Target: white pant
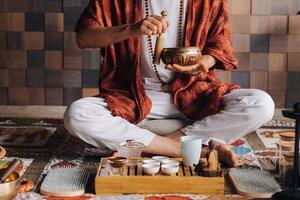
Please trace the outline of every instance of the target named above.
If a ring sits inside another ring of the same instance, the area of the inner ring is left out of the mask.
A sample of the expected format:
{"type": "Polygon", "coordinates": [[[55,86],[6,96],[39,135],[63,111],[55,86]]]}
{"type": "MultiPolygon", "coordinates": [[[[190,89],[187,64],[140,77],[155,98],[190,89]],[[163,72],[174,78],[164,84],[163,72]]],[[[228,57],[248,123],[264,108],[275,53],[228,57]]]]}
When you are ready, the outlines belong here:
{"type": "MultiPolygon", "coordinates": [[[[224,96],[222,111],[216,114],[206,117],[202,120],[196,121],[180,130],[187,135],[197,135],[202,137],[206,144],[211,138],[225,143],[229,143],[235,139],[243,136],[250,132],[255,130],[273,118],[274,110],[274,103],[271,97],[263,91],[255,89],[237,89],[224,96]]],[[[78,100],[71,104],[67,109],[64,116],[64,121],[66,129],[73,135],[80,138],[86,142],[94,146],[99,147],[104,145],[111,149],[115,150],[116,144],[127,139],[132,139],[144,143],[147,147],[156,135],[152,132],[137,126],[118,116],[112,116],[111,112],[106,108],[106,104],[103,99],[95,97],[86,97],[78,100]]],[[[161,119],[162,113],[156,114],[158,105],[165,107],[166,106],[175,109],[174,105],[165,105],[163,102],[153,102],[153,109],[151,109],[149,116],[157,116],[161,119]]],[[[180,116],[180,113],[177,109],[176,111],[180,116]]],[[[174,111],[171,115],[174,116],[174,111]]],[[[167,119],[169,116],[165,116],[167,119]]]]}

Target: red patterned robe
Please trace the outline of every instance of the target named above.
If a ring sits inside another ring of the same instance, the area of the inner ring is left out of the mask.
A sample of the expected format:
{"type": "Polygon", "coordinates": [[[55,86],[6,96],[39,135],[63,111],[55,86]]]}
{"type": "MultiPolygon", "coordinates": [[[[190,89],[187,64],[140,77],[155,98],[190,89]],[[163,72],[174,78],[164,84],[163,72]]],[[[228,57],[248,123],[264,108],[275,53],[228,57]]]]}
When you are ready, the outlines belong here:
{"type": "MultiPolygon", "coordinates": [[[[236,68],[237,62],[233,54],[229,29],[227,3],[227,0],[188,0],[184,42],[184,46],[197,46],[202,50],[202,54],[208,54],[214,57],[217,61],[216,65],[212,68],[208,74],[202,73],[197,76],[191,76],[184,74],[177,74],[177,78],[170,86],[175,106],[189,118],[195,120],[199,120],[209,115],[217,113],[222,107],[223,96],[232,90],[239,88],[238,86],[224,83],[216,78],[213,68],[225,70],[231,70],[236,68]]],[[[137,123],[143,120],[148,114],[151,108],[151,101],[146,95],[142,82],[140,74],[140,38],[133,37],[121,42],[102,48],[101,52],[104,59],[100,69],[99,96],[105,99],[108,104],[108,108],[114,116],[119,116],[133,123],[137,123]]],[[[91,0],[89,6],[85,9],[77,23],[76,31],[79,31],[89,26],[107,27],[116,26],[124,24],[135,23],[142,20],[142,0],[91,0]]]]}

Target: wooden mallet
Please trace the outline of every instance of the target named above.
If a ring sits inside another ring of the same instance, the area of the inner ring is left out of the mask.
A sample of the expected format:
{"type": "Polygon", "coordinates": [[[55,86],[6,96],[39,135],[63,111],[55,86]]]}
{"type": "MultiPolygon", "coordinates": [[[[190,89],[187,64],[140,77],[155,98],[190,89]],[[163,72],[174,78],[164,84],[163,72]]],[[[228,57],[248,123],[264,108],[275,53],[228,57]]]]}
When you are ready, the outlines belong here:
{"type": "MultiPolygon", "coordinates": [[[[157,38],[156,42],[154,55],[153,60],[153,64],[159,64],[160,62],[160,58],[162,50],[164,46],[164,33],[160,33],[157,38]]],[[[162,17],[165,19],[168,14],[168,12],[164,10],[164,11],[161,12],[162,17]]]]}

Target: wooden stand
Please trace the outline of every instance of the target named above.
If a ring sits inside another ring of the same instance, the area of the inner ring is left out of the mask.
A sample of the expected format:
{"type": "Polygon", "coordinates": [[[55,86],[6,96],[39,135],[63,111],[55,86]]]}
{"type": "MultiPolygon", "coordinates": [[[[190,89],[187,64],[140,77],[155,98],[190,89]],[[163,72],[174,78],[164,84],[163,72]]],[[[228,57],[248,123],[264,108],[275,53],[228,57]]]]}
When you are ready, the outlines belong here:
{"type": "Polygon", "coordinates": [[[142,160],[139,160],[137,166],[132,166],[128,167],[127,175],[123,176],[109,176],[109,166],[107,162],[107,158],[102,158],[99,166],[95,180],[95,189],[97,195],[102,194],[149,194],[153,193],[160,194],[168,194],[172,193],[179,194],[224,194],[224,177],[206,177],[198,176],[194,169],[190,167],[183,167],[181,158],[176,160],[180,161],[180,168],[178,173],[174,176],[168,176],[161,173],[154,176],[149,176],[144,174],[142,168],[142,160]]]}

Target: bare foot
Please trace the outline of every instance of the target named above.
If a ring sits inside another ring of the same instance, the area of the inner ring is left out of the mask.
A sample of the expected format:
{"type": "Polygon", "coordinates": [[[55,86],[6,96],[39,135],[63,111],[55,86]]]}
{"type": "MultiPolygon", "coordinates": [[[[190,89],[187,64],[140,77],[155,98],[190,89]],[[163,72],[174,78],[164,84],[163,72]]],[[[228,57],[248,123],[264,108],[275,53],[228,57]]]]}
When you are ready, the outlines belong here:
{"type": "Polygon", "coordinates": [[[215,141],[211,141],[209,145],[211,146],[209,147],[213,146],[213,148],[217,150],[219,158],[219,161],[224,164],[225,164],[230,167],[237,167],[238,165],[236,155],[224,144],[219,143],[215,141]]]}
{"type": "Polygon", "coordinates": [[[228,148],[225,144],[221,144],[217,146],[216,149],[218,152],[220,162],[223,163],[227,164],[230,167],[237,167],[238,165],[236,155],[229,149],[228,148]]]}

